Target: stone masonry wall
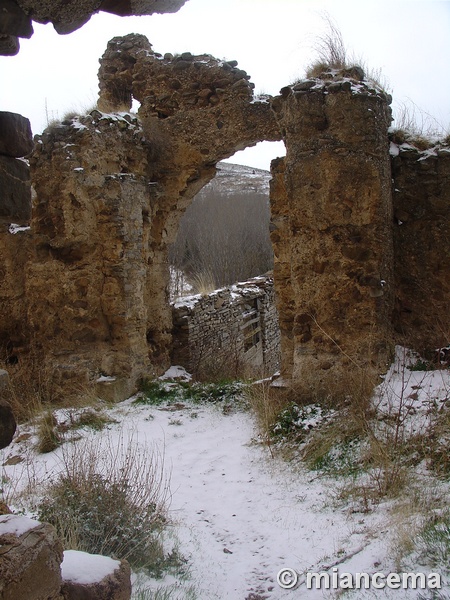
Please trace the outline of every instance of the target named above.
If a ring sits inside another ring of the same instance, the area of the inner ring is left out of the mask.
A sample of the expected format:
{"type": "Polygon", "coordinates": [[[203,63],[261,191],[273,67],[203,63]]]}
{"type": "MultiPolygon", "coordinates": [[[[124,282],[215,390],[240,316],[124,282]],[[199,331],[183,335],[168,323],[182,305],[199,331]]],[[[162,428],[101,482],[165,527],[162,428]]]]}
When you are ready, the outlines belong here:
{"type": "Polygon", "coordinates": [[[208,55],[182,55],[183,60],[155,53],[145,36],[131,34],[111,41],[101,61],[99,106],[112,112],[91,111],[88,115],[68,119],[37,136],[30,162],[35,195],[31,223],[31,254],[23,266],[26,302],[24,320],[27,324],[32,350],[59,375],[57,383],[70,393],[107,376],[108,390],[101,384],[100,396],[124,398],[135,390],[139,379],[163,372],[170,364],[172,317],[168,299],[168,246],[174,240],[180,218],[194,196],[214,176],[216,162],[262,139],[278,139],[280,135],[267,99],[260,100],[253,97],[253,85],[244,71],[208,55]],[[130,107],[132,95],[142,102],[138,118],[122,110],[130,107]],[[167,82],[171,85],[172,94],[168,93],[167,82]],[[216,99],[211,98],[214,86],[216,99]]]}
{"type": "Polygon", "coordinates": [[[272,103],[287,149],[285,164],[275,163],[271,202],[274,215],[272,232],[275,248],[275,288],[280,291],[278,304],[283,337],[282,375],[296,383],[307,394],[313,377],[315,388],[346,390],[349,374],[362,368],[371,376],[384,369],[390,361],[392,348],[393,268],[391,180],[387,132],[391,119],[388,97],[362,80],[363,74],[356,73],[326,73],[322,78],[307,80],[282,90],[272,103]],[[280,184],[281,170],[284,169],[284,183],[280,184]]]}
{"type": "Polygon", "coordinates": [[[325,391],[331,387],[345,389],[352,371],[376,375],[387,367],[396,340],[418,349],[448,344],[449,257],[448,252],[448,149],[442,147],[422,154],[404,146],[390,162],[388,128],[391,122],[390,97],[366,81],[361,70],[329,72],[282,89],[280,97],[255,97],[249,76],[233,61],[223,61],[206,54],[158,55],[144,35],[132,34],[111,40],[99,67],[100,109],[49,128],[36,141],[29,158],[34,192],[30,229],[11,234],[10,223],[28,224],[31,192],[27,162],[21,159],[30,143],[29,124],[19,116],[3,113],[0,123],[0,175],[13,176],[14,198],[6,193],[7,183],[0,190],[0,358],[21,361],[29,347],[44,365],[50,364],[68,392],[91,381],[114,381],[106,395],[119,399],[131,394],[140,378],[163,372],[170,364],[173,313],[176,318],[177,342],[172,359],[196,371],[210,350],[210,365],[226,359],[237,365],[242,359],[271,373],[278,367],[278,342],[271,332],[276,321],[273,299],[257,282],[239,291],[218,291],[213,299],[200,299],[180,317],[168,303],[168,247],[175,238],[181,216],[200,189],[214,177],[217,162],[259,141],[284,139],[287,155],[272,163],[271,206],[271,236],[275,252],[274,283],[280,326],[282,375],[308,393],[310,378],[325,391]],[[10,148],[21,139],[7,134],[10,121],[14,121],[13,133],[22,129],[24,149],[10,148]],[[134,98],[141,103],[137,117],[128,113],[134,98]],[[208,340],[201,337],[205,317],[210,325],[208,340]],[[246,338],[236,320],[251,334],[246,338]],[[193,342],[189,357],[186,353],[189,339],[193,342]],[[22,172],[17,178],[10,165],[22,172]]]}
{"type": "MultiPolygon", "coordinates": [[[[154,187],[149,184],[148,144],[136,119],[129,116],[107,115],[93,110],[87,117],[70,120],[48,130],[40,137],[30,161],[36,193],[31,224],[34,255],[26,266],[26,293],[28,301],[28,322],[33,342],[43,361],[51,363],[61,374],[62,382],[70,388],[70,379],[82,384],[103,375],[116,378],[119,396],[124,397],[133,390],[137,379],[145,373],[151,374],[151,364],[158,364],[159,354],[147,341],[149,316],[148,289],[152,289],[161,306],[161,315],[153,315],[151,319],[159,322],[159,332],[170,331],[170,320],[164,319],[165,306],[164,279],[155,275],[151,250],[151,224],[156,215],[152,195],[154,187]]],[[[166,344],[160,343],[163,354],[166,344]]]]}
{"type": "Polygon", "coordinates": [[[250,368],[253,373],[271,375],[278,370],[280,362],[280,340],[277,311],[275,305],[275,295],[272,278],[258,277],[245,282],[215,291],[207,296],[196,295],[181,299],[173,303],[172,308],[174,328],[173,337],[172,363],[183,366],[189,371],[201,377],[227,374],[235,376],[250,368]]]}
{"type": "Polygon", "coordinates": [[[450,283],[450,147],[442,144],[422,152],[408,144],[397,145],[391,144],[394,214],[394,246],[395,300],[394,325],[398,342],[425,354],[446,346],[450,341],[450,313],[449,309],[450,283]]]}

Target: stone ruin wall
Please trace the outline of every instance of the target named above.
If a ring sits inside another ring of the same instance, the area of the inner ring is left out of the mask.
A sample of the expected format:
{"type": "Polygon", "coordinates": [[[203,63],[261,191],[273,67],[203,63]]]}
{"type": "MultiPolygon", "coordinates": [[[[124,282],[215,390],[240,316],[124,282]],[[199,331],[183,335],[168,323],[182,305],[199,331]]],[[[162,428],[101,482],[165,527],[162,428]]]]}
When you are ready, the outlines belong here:
{"type": "Polygon", "coordinates": [[[218,290],[204,296],[198,295],[180,299],[172,304],[173,326],[172,364],[184,366],[189,372],[201,378],[226,373],[235,377],[247,372],[262,376],[271,376],[280,368],[280,332],[272,277],[262,276],[218,290]]]}
{"type": "Polygon", "coordinates": [[[282,333],[286,338],[283,349],[282,375],[299,383],[306,393],[314,378],[314,386],[320,385],[325,393],[339,381],[343,383],[349,370],[363,366],[372,373],[385,369],[390,361],[392,348],[393,260],[391,183],[387,133],[391,120],[388,97],[383,93],[371,88],[355,73],[336,77],[330,74],[321,80],[306,80],[292,87],[284,88],[280,97],[273,100],[272,104],[288,150],[285,161],[275,162],[271,201],[274,218],[272,237],[275,255],[275,284],[279,297],[282,333]]]}
{"type": "Polygon", "coordinates": [[[0,241],[2,247],[0,351],[4,360],[22,359],[30,350],[53,366],[68,389],[94,381],[103,374],[116,378],[106,394],[119,399],[131,393],[140,377],[162,372],[170,363],[172,316],[168,298],[167,246],[174,240],[180,217],[198,191],[214,176],[217,162],[258,141],[284,139],[288,157],[273,161],[271,192],[271,234],[275,255],[274,277],[280,323],[282,376],[304,385],[307,393],[311,374],[326,386],[345,380],[350,370],[366,366],[375,374],[387,366],[394,342],[404,342],[418,349],[440,345],[443,337],[424,320],[425,295],[417,293],[417,281],[424,282],[438,305],[439,331],[448,331],[448,244],[448,157],[445,149],[425,159],[404,151],[389,161],[390,98],[363,82],[359,72],[328,75],[284,88],[278,98],[255,98],[249,77],[234,61],[224,62],[207,55],[159,55],[144,36],[132,34],[111,40],[101,61],[99,110],[48,129],[38,137],[30,160],[34,192],[31,230],[9,233],[14,210],[4,215],[0,241]],[[138,118],[128,114],[134,97],[141,103],[138,118]],[[443,244],[437,260],[434,241],[443,244]]]}
{"type": "Polygon", "coordinates": [[[26,308],[24,267],[28,260],[31,246],[31,235],[27,229],[31,216],[31,184],[28,164],[22,157],[29,154],[33,148],[32,134],[29,120],[17,114],[8,112],[0,112],[0,258],[0,316],[1,320],[0,335],[0,356],[7,358],[13,347],[23,347],[27,335],[25,321],[26,308]],[[26,227],[16,229],[15,225],[21,225],[26,227]]]}
{"type": "Polygon", "coordinates": [[[162,56],[154,52],[144,36],[132,35],[110,41],[100,67],[101,94],[99,104],[103,110],[131,109],[132,96],[141,101],[140,119],[125,113],[106,113],[95,110],[86,116],[65,121],[48,129],[36,138],[34,151],[29,157],[34,193],[30,231],[16,235],[28,240],[28,254],[19,271],[21,287],[14,287],[20,296],[23,328],[29,345],[24,351],[20,336],[10,337],[11,306],[2,305],[3,338],[8,349],[6,359],[28,352],[53,369],[60,385],[75,392],[105,376],[114,378],[114,385],[98,383],[96,393],[116,399],[130,395],[140,378],[162,372],[170,363],[172,316],[168,298],[168,246],[175,238],[179,220],[195,194],[214,176],[216,163],[239,149],[264,139],[279,139],[280,135],[268,102],[255,100],[249,76],[234,63],[224,63],[208,55],[162,56]]]}
{"type": "Polygon", "coordinates": [[[433,351],[448,345],[450,341],[449,302],[450,290],[450,149],[448,145],[437,144],[434,148],[421,151],[408,144],[397,145],[391,144],[394,218],[394,256],[395,290],[394,324],[396,341],[406,346],[413,348],[433,360],[433,351]]]}

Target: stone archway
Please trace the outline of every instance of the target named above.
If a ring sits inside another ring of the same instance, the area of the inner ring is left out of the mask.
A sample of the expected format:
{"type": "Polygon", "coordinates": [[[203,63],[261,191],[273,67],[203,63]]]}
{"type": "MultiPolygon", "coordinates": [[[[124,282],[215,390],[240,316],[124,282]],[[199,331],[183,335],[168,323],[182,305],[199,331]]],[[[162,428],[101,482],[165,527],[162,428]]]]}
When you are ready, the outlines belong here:
{"type": "Polygon", "coordinates": [[[147,39],[141,35],[132,34],[111,40],[101,62],[99,111],[66,122],[42,134],[31,161],[36,200],[32,220],[35,255],[28,265],[27,276],[28,317],[33,333],[43,353],[61,365],[67,376],[91,378],[97,374],[116,378],[119,397],[130,393],[139,377],[159,372],[168,366],[172,323],[167,295],[168,275],[167,250],[175,236],[179,220],[194,196],[214,175],[217,162],[248,146],[264,140],[279,140],[281,136],[269,102],[255,98],[249,76],[233,62],[227,63],[206,55],[161,56],[153,52],[147,39]],[[141,103],[137,120],[128,114],[133,97],[141,103]]]}

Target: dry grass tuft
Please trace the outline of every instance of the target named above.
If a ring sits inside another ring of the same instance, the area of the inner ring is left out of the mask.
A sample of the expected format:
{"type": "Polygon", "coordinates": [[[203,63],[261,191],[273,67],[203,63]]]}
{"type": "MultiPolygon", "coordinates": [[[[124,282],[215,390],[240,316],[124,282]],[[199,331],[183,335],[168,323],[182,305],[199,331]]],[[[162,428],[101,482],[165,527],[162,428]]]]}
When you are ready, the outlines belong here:
{"type": "Polygon", "coordinates": [[[286,391],[279,388],[271,387],[271,380],[261,380],[248,387],[246,391],[246,396],[250,406],[255,416],[256,422],[261,440],[270,448],[272,444],[272,431],[275,424],[280,413],[289,403],[286,391]]]}
{"type": "MultiPolygon", "coordinates": [[[[394,143],[399,144],[407,143],[422,151],[434,146],[445,134],[442,125],[433,117],[428,113],[421,109],[414,102],[410,101],[409,102],[397,103],[394,110],[394,123],[390,130],[390,138],[394,143]]],[[[444,137],[443,141],[446,143],[444,137]]]]}
{"type": "Polygon", "coordinates": [[[217,289],[216,282],[212,271],[207,270],[195,274],[191,279],[191,283],[195,291],[195,293],[200,294],[203,296],[207,296],[217,289]]]}
{"type": "Polygon", "coordinates": [[[57,428],[58,422],[51,410],[47,410],[40,418],[37,430],[38,440],[38,451],[41,453],[47,453],[51,452],[61,445],[62,439],[57,428]]]}
{"type": "Polygon", "coordinates": [[[307,77],[319,77],[321,73],[331,70],[342,70],[348,68],[348,61],[347,50],[343,40],[342,34],[336,24],[332,21],[330,16],[323,17],[329,30],[319,37],[315,45],[317,57],[316,61],[307,69],[307,77]]]}
{"type": "Polygon", "coordinates": [[[44,359],[35,353],[31,353],[21,358],[17,364],[7,366],[10,381],[9,386],[10,400],[16,419],[19,423],[34,419],[42,414],[47,409],[52,409],[64,407],[80,407],[92,406],[98,403],[98,398],[95,392],[95,383],[81,382],[73,377],[72,385],[68,387],[67,382],[63,382],[62,378],[67,376],[61,369],[54,365],[46,363],[44,359]],[[67,393],[70,387],[71,393],[67,393]]]}
{"type": "Polygon", "coordinates": [[[63,397],[57,383],[59,377],[55,369],[45,364],[41,358],[36,355],[30,354],[15,365],[8,366],[8,371],[10,379],[10,400],[15,416],[19,423],[33,418],[37,415],[41,414],[45,406],[52,406],[62,403],[63,397]]]}

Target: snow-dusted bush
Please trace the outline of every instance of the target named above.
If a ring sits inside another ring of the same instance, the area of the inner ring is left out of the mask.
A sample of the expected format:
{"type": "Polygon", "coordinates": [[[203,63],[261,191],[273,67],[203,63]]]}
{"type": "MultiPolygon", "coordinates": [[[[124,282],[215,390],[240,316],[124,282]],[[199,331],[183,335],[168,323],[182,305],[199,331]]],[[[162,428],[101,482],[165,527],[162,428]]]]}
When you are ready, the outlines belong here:
{"type": "Polygon", "coordinates": [[[122,436],[118,443],[107,437],[84,444],[68,444],[63,447],[62,469],[49,485],[38,509],[38,518],[54,525],[66,548],[128,560],[134,569],[144,569],[153,574],[160,574],[167,558],[163,545],[162,532],[167,522],[168,483],[164,476],[162,457],[141,447],[132,439],[125,442],[122,436]]]}

